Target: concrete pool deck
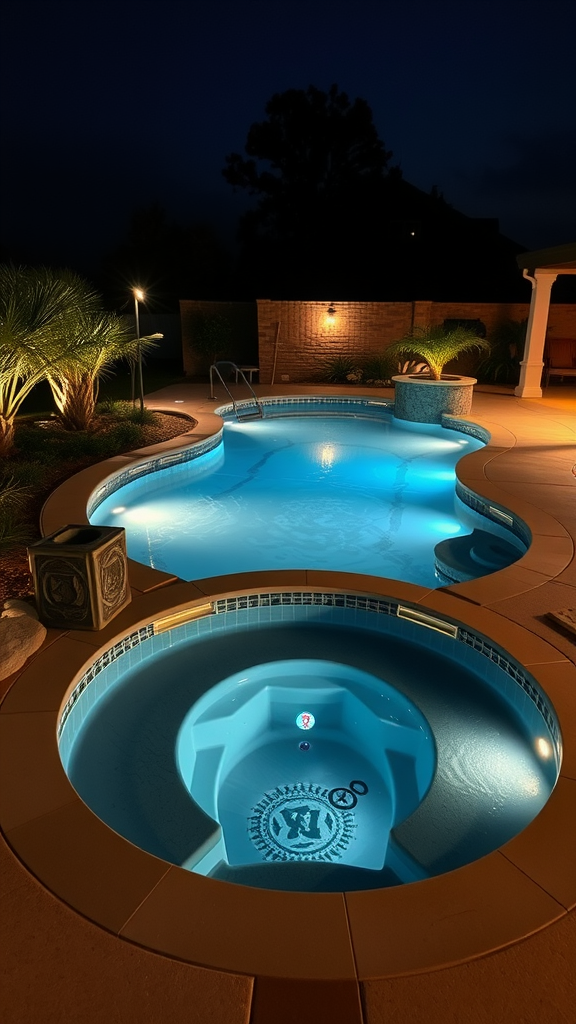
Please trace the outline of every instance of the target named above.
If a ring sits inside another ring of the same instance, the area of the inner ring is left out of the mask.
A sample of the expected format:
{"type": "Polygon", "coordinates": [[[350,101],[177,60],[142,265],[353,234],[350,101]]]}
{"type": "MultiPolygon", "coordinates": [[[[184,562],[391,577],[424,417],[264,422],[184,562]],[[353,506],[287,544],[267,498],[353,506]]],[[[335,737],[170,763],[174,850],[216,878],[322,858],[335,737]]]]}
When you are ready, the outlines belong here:
{"type": "MultiPolygon", "coordinates": [[[[576,989],[573,965],[576,946],[576,849],[570,828],[576,809],[576,639],[546,620],[546,612],[576,607],[576,450],[576,390],[548,387],[543,399],[520,400],[504,389],[477,388],[470,419],[489,427],[491,445],[462,459],[457,475],[468,488],[515,511],[531,528],[534,543],[520,562],[490,577],[434,591],[404,585],[407,598],[476,626],[541,675],[560,716],[566,747],[560,783],[538,819],[538,842],[530,841],[531,825],[519,839],[512,861],[497,853],[473,865],[478,901],[501,906],[500,933],[481,934],[487,920],[452,884],[460,872],[393,891],[347,894],[347,914],[354,941],[342,933],[341,895],[314,896],[315,915],[306,914],[306,900],[275,892],[273,913],[285,922],[285,944],[257,953],[267,960],[263,974],[274,977],[274,984],[234,965],[211,971],[210,949],[204,955],[187,928],[168,946],[166,922],[153,906],[156,891],[175,918],[181,897],[178,876],[187,874],[143,854],[127,864],[125,847],[136,850],[109,830],[107,853],[118,871],[93,897],[98,906],[86,906],[85,877],[96,868],[94,815],[51,788],[59,779],[27,776],[19,754],[32,735],[39,760],[48,755],[57,776],[55,736],[46,730],[62,700],[62,678],[71,679],[90,655],[133,623],[215,592],[213,580],[187,584],[130,563],[133,603],[100,634],[49,630],[44,646],[22,672],[1,684],[8,695],[0,710],[4,786],[0,801],[0,817],[8,842],[2,841],[4,957],[3,1020],[8,1024],[32,1021],[149,1021],[277,1024],[323,1020],[377,1024],[386,1020],[477,1022],[572,1021],[576,989]],[[309,978],[296,986],[283,966],[296,947],[310,957],[309,978]],[[83,837],[83,855],[72,865],[52,843],[57,818],[62,839],[83,837]],[[546,837],[563,847],[553,877],[545,877],[546,837]],[[376,926],[359,926],[368,900],[374,909],[384,895],[376,926]],[[418,900],[419,936],[414,935],[412,914],[404,913],[411,889],[418,900]],[[42,883],[23,865],[43,857],[42,883]]],[[[231,949],[246,915],[256,921],[270,894],[212,882],[213,904],[199,932],[205,944],[231,949]],[[229,935],[210,934],[210,916],[228,915],[229,935]]],[[[198,440],[220,428],[205,386],[183,384],[146,398],[147,406],[186,412],[198,421],[186,440],[198,440]]],[[[92,467],[62,487],[43,513],[43,532],[85,519],[86,496],[103,476],[102,467],[92,467]]],[[[282,586],[337,586],[367,592],[391,590],[385,582],[347,574],[294,572],[282,574],[282,586]]],[[[343,388],[256,387],[257,394],[343,394],[343,388]]],[[[259,586],[252,573],[217,581],[219,593],[259,586]]],[[[142,456],[142,451],[111,460],[116,470],[142,456]]],[[[358,393],[392,397],[392,392],[363,390],[358,393]]],[[[256,937],[249,955],[264,942],[256,937]]]]}

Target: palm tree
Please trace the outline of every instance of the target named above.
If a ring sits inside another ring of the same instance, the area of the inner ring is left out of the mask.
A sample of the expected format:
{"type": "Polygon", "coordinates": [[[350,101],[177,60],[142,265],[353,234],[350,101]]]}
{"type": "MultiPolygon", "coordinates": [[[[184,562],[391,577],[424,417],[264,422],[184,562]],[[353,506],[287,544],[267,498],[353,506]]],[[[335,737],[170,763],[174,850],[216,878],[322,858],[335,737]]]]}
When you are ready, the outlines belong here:
{"type": "Polygon", "coordinates": [[[128,325],[116,314],[101,311],[101,298],[87,281],[70,271],[2,265],[0,269],[0,456],[8,456],[14,444],[14,420],[24,400],[40,381],[48,380],[64,426],[70,429],[86,429],[93,417],[99,381],[118,357],[134,359],[139,351],[145,352],[152,346],[154,336],[136,339],[128,325]]]}
{"type": "Polygon", "coordinates": [[[87,283],[70,271],[54,271],[48,268],[24,268],[11,265],[0,265],[0,456],[6,456],[11,451],[14,441],[14,420],[24,400],[37,384],[55,370],[62,355],[61,347],[55,343],[55,338],[72,312],[81,308],[87,311],[97,309],[98,296],[87,283]]]}
{"type": "Polygon", "coordinates": [[[136,338],[130,325],[121,317],[114,313],[97,310],[84,311],[79,310],[61,323],[59,330],[55,332],[54,345],[60,354],[58,360],[45,372],[62,425],[69,430],[87,430],[93,418],[98,395],[99,381],[110,373],[112,364],[122,358],[133,362],[139,354],[147,352],[162,335],[158,334],[136,338]]]}
{"type": "Polygon", "coordinates": [[[386,349],[386,355],[397,356],[403,355],[422,360],[428,365],[431,380],[441,380],[444,366],[462,353],[473,349],[484,350],[489,348],[488,342],[466,327],[458,326],[448,330],[441,327],[415,328],[412,332],[395,342],[386,349]]]}

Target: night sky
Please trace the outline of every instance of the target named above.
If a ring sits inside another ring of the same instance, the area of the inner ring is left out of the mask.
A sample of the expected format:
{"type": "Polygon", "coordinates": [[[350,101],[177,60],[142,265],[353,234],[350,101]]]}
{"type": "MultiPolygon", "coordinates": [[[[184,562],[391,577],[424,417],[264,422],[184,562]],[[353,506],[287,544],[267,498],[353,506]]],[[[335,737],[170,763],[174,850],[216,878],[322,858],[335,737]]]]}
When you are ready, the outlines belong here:
{"type": "Polygon", "coordinates": [[[499,217],[502,232],[529,249],[576,241],[576,5],[570,0],[437,0],[400,2],[247,0],[199,2],[15,2],[4,3],[1,18],[2,256],[70,266],[89,274],[105,251],[122,239],[133,209],[157,201],[179,222],[212,221],[227,241],[233,238],[236,219],[248,200],[235,195],[221,174],[226,154],[242,150],[250,123],[263,119],[266,101],[276,92],[313,85],[325,91],[334,82],[352,98],[361,97],[371,106],[378,134],[409,182],[428,192],[435,184],[450,204],[469,216],[499,217]]]}

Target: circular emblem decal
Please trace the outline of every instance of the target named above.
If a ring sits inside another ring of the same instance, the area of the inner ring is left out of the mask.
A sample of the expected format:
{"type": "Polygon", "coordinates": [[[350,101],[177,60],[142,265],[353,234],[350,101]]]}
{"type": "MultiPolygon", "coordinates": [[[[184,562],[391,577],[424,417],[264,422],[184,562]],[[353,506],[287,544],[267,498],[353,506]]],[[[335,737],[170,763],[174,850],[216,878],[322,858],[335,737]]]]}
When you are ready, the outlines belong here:
{"type": "Polygon", "coordinates": [[[329,801],[329,791],[322,786],[310,783],[281,786],[266,794],[254,808],[249,820],[249,833],[251,840],[266,860],[283,861],[332,861],[340,858],[348,847],[356,826],[353,813],[349,809],[336,807],[329,801]]]}

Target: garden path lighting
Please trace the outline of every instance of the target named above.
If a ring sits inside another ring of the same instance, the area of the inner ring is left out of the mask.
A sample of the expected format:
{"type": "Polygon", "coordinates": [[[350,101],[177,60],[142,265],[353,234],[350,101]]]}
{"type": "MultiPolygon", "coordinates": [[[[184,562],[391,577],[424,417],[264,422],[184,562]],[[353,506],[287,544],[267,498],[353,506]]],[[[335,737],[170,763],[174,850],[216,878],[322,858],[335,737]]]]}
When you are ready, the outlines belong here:
{"type": "MultiPolygon", "coordinates": [[[[140,345],[138,344],[137,355],[138,383],[140,410],[142,415],[144,406],[142,363],[142,355],[140,345]]],[[[133,288],[135,313],[136,336],[139,343],[140,339],[139,310],[139,302],[143,302],[145,298],[144,292],[139,288],[133,288]]],[[[132,380],[132,401],[133,407],[135,400],[134,373],[133,369],[132,380]]]]}
{"type": "MultiPolygon", "coordinates": [[[[143,415],[144,405],[143,376],[142,359],[142,350],[140,340],[139,303],[145,301],[145,294],[143,290],[135,287],[133,291],[135,311],[135,315],[136,337],[138,342],[136,363],[138,371],[138,386],[140,411],[143,415]]],[[[133,365],[131,375],[132,379],[131,393],[131,397],[133,408],[135,403],[135,368],[133,365]]],[[[146,337],[146,340],[159,339],[163,338],[163,333],[156,333],[146,337]]]]}

